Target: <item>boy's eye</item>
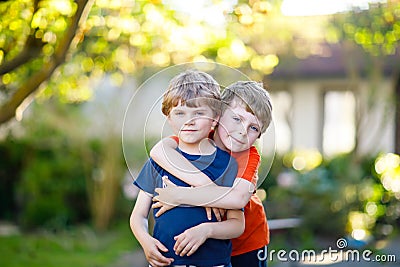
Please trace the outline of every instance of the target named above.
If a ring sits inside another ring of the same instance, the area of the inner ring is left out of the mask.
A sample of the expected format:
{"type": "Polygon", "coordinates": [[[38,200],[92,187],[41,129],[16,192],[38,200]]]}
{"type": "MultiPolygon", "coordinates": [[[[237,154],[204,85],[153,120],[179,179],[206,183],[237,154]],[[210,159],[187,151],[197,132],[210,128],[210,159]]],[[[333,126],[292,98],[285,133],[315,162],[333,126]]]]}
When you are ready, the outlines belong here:
{"type": "Polygon", "coordinates": [[[255,126],[250,126],[250,128],[252,131],[259,132],[259,128],[255,126]]]}
{"type": "Polygon", "coordinates": [[[199,116],[203,116],[204,114],[204,112],[196,112],[196,115],[199,116]]]}
{"type": "Polygon", "coordinates": [[[179,116],[184,114],[184,113],[180,111],[176,111],[175,114],[175,115],[179,116]]]}
{"type": "Polygon", "coordinates": [[[235,121],[240,122],[241,121],[239,117],[234,116],[233,119],[235,121]]]}

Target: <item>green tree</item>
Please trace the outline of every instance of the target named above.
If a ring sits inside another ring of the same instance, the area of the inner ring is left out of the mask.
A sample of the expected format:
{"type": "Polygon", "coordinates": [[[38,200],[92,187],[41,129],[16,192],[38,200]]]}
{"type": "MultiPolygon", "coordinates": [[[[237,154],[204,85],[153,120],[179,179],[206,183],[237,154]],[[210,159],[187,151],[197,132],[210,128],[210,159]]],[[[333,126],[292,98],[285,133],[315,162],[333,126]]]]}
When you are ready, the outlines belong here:
{"type": "Polygon", "coordinates": [[[9,0],[0,3],[0,13],[2,17],[0,24],[0,125],[16,115],[18,120],[25,106],[24,101],[31,102],[31,97],[40,87],[41,96],[48,97],[55,95],[68,102],[78,102],[87,100],[92,96],[93,90],[89,85],[89,81],[101,78],[105,73],[111,74],[115,83],[121,83],[125,75],[145,76],[159,68],[195,60],[205,60],[217,62],[241,69],[252,78],[260,80],[263,76],[271,74],[279,63],[280,57],[286,55],[302,58],[318,53],[320,44],[326,39],[331,42],[347,41],[359,45],[376,57],[388,54],[393,54],[398,46],[399,34],[399,1],[391,1],[385,5],[372,6],[370,10],[361,12],[355,11],[334,16],[300,17],[283,17],[280,11],[281,1],[264,1],[260,0],[240,1],[234,6],[224,6],[224,1],[205,2],[204,9],[214,5],[221,5],[226,18],[224,23],[218,26],[213,25],[208,21],[196,18],[184,12],[177,11],[166,2],[158,0],[146,1],[76,0],[9,0]],[[333,17],[333,27],[327,28],[328,24],[333,17]]]}
{"type": "MultiPolygon", "coordinates": [[[[283,17],[280,11],[280,1],[247,0],[239,1],[237,5],[221,7],[225,13],[226,19],[221,25],[216,26],[209,22],[176,10],[165,1],[157,0],[146,1],[102,0],[9,0],[0,2],[0,111],[0,126],[14,117],[21,119],[24,108],[36,96],[47,99],[54,96],[65,102],[82,102],[91,98],[94,90],[91,85],[91,81],[101,79],[105,74],[110,75],[115,83],[121,83],[126,75],[134,75],[139,79],[154,73],[158,69],[185,62],[205,60],[218,62],[241,70],[251,78],[259,80],[272,73],[283,56],[303,58],[318,53],[320,44],[326,40],[333,42],[344,41],[361,46],[376,58],[388,53],[393,53],[398,46],[399,35],[399,3],[393,1],[386,5],[381,5],[364,12],[356,12],[334,16],[336,26],[326,30],[326,26],[332,17],[327,16],[311,17],[283,17]]],[[[93,191],[88,194],[95,203],[97,198],[93,192],[104,192],[94,184],[93,191]]],[[[222,0],[205,2],[206,7],[225,4],[222,0]]],[[[107,166],[105,173],[112,173],[114,166],[107,166]]],[[[93,212],[105,210],[92,205],[93,212]]],[[[101,214],[94,217],[106,219],[101,214]]]]}
{"type": "Polygon", "coordinates": [[[93,1],[85,0],[79,0],[75,2],[63,1],[22,1],[9,1],[0,4],[0,13],[2,18],[0,40],[0,64],[1,85],[0,90],[3,100],[0,105],[0,124],[5,122],[14,117],[18,107],[38,89],[41,84],[49,79],[57,67],[65,61],[70,47],[76,45],[81,32],[78,31],[91,7],[93,1]]]}
{"type": "MultiPolygon", "coordinates": [[[[105,73],[110,74],[116,83],[121,83],[125,75],[146,76],[149,68],[155,70],[169,65],[202,60],[214,61],[245,70],[254,69],[249,74],[259,78],[271,72],[279,61],[274,51],[290,38],[288,23],[276,16],[278,8],[272,6],[266,1],[253,1],[241,3],[234,7],[221,7],[226,14],[226,21],[217,27],[209,21],[199,19],[183,12],[176,11],[170,6],[159,1],[63,0],[8,0],[0,3],[0,14],[2,18],[0,25],[0,125],[15,116],[20,119],[24,108],[38,92],[45,98],[55,95],[65,102],[78,102],[87,100],[92,96],[93,90],[89,85],[90,81],[101,78],[105,73]],[[275,26],[283,23],[281,27],[272,30],[262,25],[276,20],[275,26]],[[272,38],[276,32],[280,32],[277,38],[272,38]],[[261,34],[265,36],[260,40],[261,34]]],[[[222,6],[223,0],[205,4],[205,8],[218,4],[222,6]]]]}
{"type": "Polygon", "coordinates": [[[157,1],[118,1],[68,0],[11,0],[0,3],[1,27],[0,40],[0,125],[16,116],[18,120],[25,101],[29,102],[40,87],[42,96],[47,97],[55,94],[63,100],[71,102],[85,101],[91,97],[92,90],[87,83],[92,79],[100,78],[105,73],[112,73],[115,82],[121,82],[125,74],[143,74],[148,67],[165,67],[169,65],[190,61],[207,50],[211,43],[220,44],[219,40],[224,38],[219,31],[199,21],[194,21],[187,15],[176,15],[173,10],[157,1]]]}
{"type": "MultiPolygon", "coordinates": [[[[124,75],[145,75],[148,68],[160,68],[170,65],[194,60],[205,51],[224,44],[226,36],[206,23],[194,20],[183,14],[178,15],[171,9],[157,1],[115,1],[99,0],[95,2],[86,0],[73,1],[69,0],[11,0],[0,3],[0,13],[2,17],[0,24],[0,125],[13,118],[21,119],[24,108],[39,93],[40,98],[48,98],[55,96],[63,102],[81,102],[89,99],[94,89],[90,87],[89,82],[95,79],[101,79],[103,75],[110,74],[116,83],[122,82],[124,75]]],[[[92,216],[96,228],[100,230],[106,229],[113,213],[121,176],[119,142],[115,136],[108,136],[104,144],[105,148],[99,155],[101,163],[98,170],[85,170],[86,183],[92,216]],[[110,159],[111,151],[115,156],[110,159]]],[[[60,131],[72,139],[76,143],[84,145],[85,141],[76,129],[79,122],[60,123],[58,118],[53,121],[45,120],[48,125],[56,128],[61,127],[60,131]]],[[[81,157],[86,165],[91,165],[86,146],[82,145],[81,157]]],[[[61,121],[66,122],[65,114],[61,121]]]]}
{"type": "Polygon", "coordinates": [[[332,28],[328,37],[331,40],[342,40],[349,41],[356,45],[360,46],[371,55],[376,57],[395,54],[400,42],[400,3],[397,1],[388,1],[388,3],[382,4],[370,4],[370,8],[367,10],[352,10],[348,12],[335,15],[332,20],[332,28]]]}
{"type": "MultiPolygon", "coordinates": [[[[370,82],[370,100],[367,106],[363,110],[359,110],[357,129],[362,121],[362,117],[366,117],[368,113],[373,111],[378,102],[374,100],[375,96],[379,90],[379,85],[382,80],[384,66],[386,61],[397,56],[400,42],[400,2],[389,0],[386,4],[370,4],[368,10],[353,10],[349,12],[337,14],[333,17],[327,31],[326,38],[329,42],[338,42],[349,55],[347,64],[350,70],[349,77],[354,80],[358,81],[362,71],[366,71],[370,82]],[[365,53],[366,62],[369,62],[369,67],[363,70],[356,69],[351,54],[357,49],[362,49],[365,53]]],[[[388,100],[386,104],[389,108],[386,110],[391,111],[395,106],[396,128],[396,133],[395,152],[400,154],[400,67],[397,62],[394,71],[393,69],[395,82],[394,101],[388,100]]],[[[383,126],[387,122],[384,117],[380,122],[383,126]]],[[[359,132],[364,129],[358,129],[359,132]]],[[[356,143],[355,149],[358,148],[356,143]]]]}

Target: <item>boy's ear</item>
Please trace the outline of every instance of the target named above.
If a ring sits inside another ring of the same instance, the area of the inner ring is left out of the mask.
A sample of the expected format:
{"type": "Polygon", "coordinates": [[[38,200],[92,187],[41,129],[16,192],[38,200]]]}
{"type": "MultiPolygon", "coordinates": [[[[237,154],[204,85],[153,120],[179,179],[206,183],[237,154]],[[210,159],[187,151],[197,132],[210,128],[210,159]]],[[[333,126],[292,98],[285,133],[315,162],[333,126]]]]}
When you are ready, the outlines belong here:
{"type": "Polygon", "coordinates": [[[213,118],[212,127],[216,127],[218,124],[218,123],[220,116],[215,116],[217,117],[213,118]]]}

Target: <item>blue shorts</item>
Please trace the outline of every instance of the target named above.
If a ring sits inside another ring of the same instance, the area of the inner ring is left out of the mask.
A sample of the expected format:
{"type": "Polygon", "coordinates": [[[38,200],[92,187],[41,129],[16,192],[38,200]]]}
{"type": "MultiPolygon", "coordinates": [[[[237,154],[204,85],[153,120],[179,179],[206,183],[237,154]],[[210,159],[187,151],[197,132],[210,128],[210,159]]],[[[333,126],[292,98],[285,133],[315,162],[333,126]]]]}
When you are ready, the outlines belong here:
{"type": "Polygon", "coordinates": [[[233,256],[231,258],[232,267],[267,267],[267,246],[261,248],[245,253],[239,255],[233,256]]]}

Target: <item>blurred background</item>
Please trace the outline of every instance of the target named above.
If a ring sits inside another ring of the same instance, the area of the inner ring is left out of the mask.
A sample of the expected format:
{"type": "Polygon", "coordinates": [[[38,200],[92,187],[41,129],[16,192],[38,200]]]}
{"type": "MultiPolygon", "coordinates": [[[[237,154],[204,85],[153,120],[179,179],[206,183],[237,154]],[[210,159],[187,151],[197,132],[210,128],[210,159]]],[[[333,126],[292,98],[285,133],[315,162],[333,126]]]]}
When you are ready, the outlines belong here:
{"type": "MultiPolygon", "coordinates": [[[[139,245],[130,232],[128,219],[136,197],[131,180],[147,158],[148,149],[160,138],[157,121],[151,126],[143,139],[144,108],[152,107],[167,83],[162,80],[155,85],[140,87],[154,74],[174,65],[191,62],[204,62],[214,65],[222,65],[238,71],[245,77],[262,82],[271,94],[273,105],[273,143],[268,135],[262,142],[276,144],[276,150],[266,147],[263,162],[271,162],[260,169],[262,183],[257,191],[265,204],[268,220],[294,218],[302,222],[293,229],[278,226],[271,234],[270,248],[326,249],[328,245],[333,246],[338,238],[345,237],[350,246],[358,249],[369,248],[375,252],[400,254],[399,228],[400,220],[400,0],[382,0],[267,0],[201,0],[197,1],[171,0],[134,1],[130,0],[1,0],[0,5],[0,248],[1,266],[142,266],[139,245]],[[132,97],[137,101],[129,123],[129,140],[122,145],[122,132],[125,112],[132,97]]],[[[223,84],[242,76],[238,75],[219,82],[223,84]]]]}

